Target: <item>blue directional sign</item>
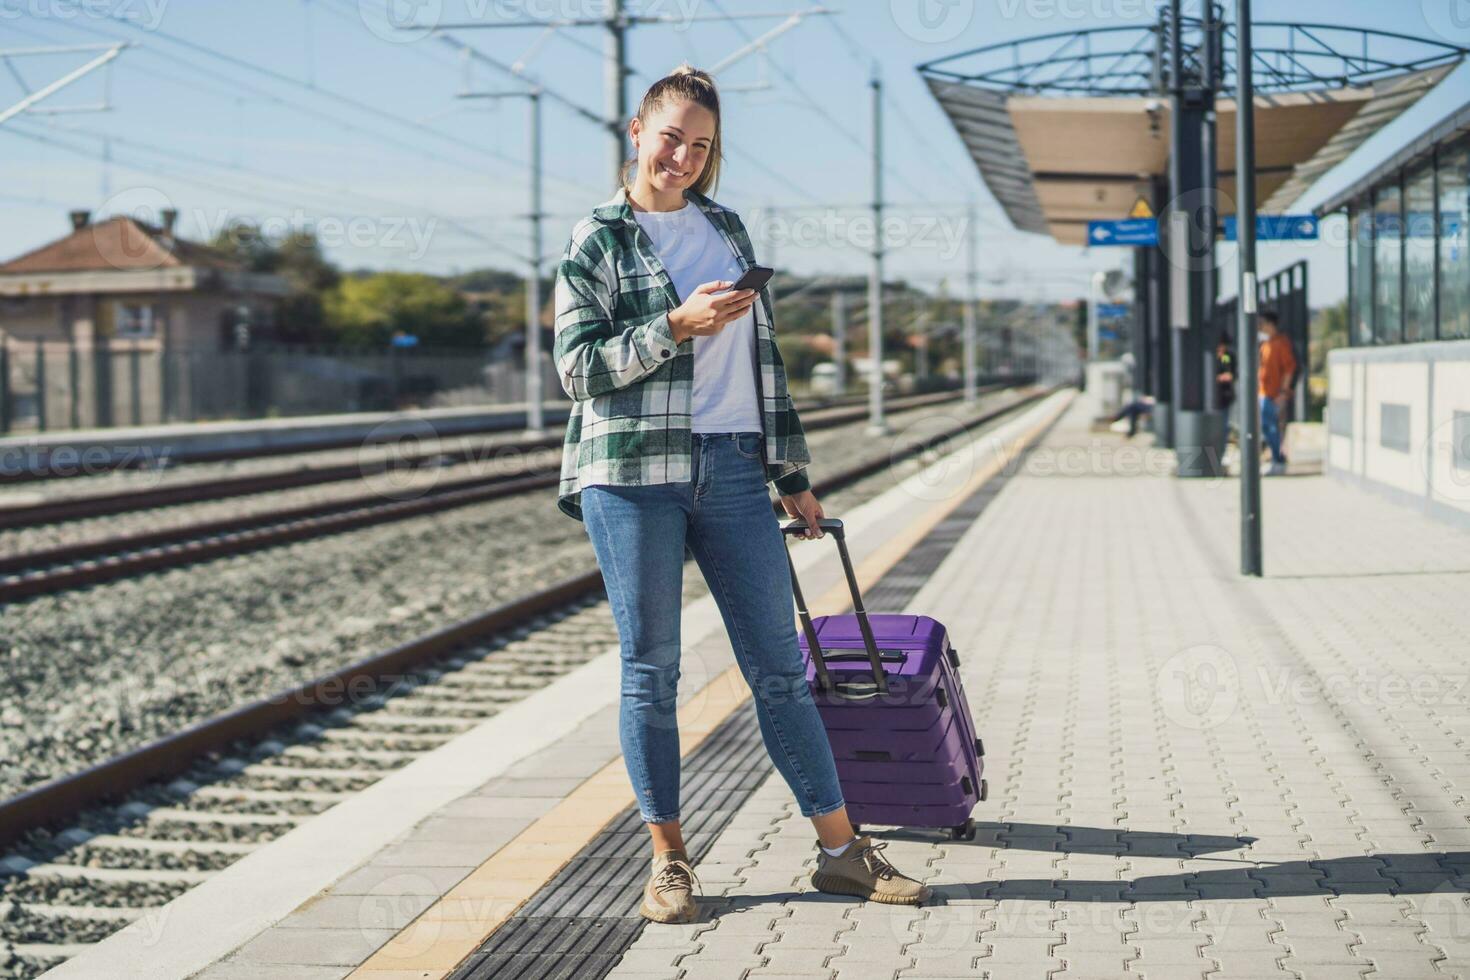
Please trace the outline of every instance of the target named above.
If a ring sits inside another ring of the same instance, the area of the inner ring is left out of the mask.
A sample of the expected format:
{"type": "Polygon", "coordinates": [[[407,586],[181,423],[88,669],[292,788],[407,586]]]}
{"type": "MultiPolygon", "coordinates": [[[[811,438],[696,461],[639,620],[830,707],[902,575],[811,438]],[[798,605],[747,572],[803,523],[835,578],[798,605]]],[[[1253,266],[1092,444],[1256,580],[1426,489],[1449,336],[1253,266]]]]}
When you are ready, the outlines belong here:
{"type": "MultiPolygon", "coordinates": [[[[1256,236],[1258,240],[1315,240],[1319,237],[1318,220],[1316,216],[1309,214],[1258,214],[1256,221],[1256,236]]],[[[1236,216],[1227,214],[1224,219],[1224,237],[1226,241],[1235,241],[1237,236],[1236,216]]]]}
{"type": "Polygon", "coordinates": [[[1127,317],[1131,311],[1130,305],[1126,303],[1098,303],[1097,308],[1097,316],[1101,319],[1115,319],[1127,317]]]}
{"type": "Polygon", "coordinates": [[[1088,245],[1097,246],[1156,246],[1159,240],[1157,219],[1149,218],[1108,221],[1088,221],[1088,245]]]}

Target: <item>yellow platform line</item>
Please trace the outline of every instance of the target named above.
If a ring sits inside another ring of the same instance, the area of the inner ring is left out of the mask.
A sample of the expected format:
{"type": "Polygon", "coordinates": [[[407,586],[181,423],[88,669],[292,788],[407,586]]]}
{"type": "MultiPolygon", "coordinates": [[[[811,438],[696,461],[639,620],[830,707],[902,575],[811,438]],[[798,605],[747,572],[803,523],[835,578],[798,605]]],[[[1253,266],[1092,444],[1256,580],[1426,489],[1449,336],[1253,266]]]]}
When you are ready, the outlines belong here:
{"type": "MultiPolygon", "coordinates": [[[[623,811],[636,803],[621,756],[616,757],[447,892],[353,972],[348,980],[438,980],[448,975],[623,811]]],[[[962,488],[930,506],[854,568],[861,589],[868,589],[904,557],[918,542],[1046,428],[1065,407],[1066,402],[1012,440],[973,473],[962,488]]],[[[737,667],[732,666],[714,678],[678,710],[681,755],[688,756],[751,695],[737,667]]],[[[808,607],[840,610],[852,607],[845,580],[841,580],[808,607]]]]}

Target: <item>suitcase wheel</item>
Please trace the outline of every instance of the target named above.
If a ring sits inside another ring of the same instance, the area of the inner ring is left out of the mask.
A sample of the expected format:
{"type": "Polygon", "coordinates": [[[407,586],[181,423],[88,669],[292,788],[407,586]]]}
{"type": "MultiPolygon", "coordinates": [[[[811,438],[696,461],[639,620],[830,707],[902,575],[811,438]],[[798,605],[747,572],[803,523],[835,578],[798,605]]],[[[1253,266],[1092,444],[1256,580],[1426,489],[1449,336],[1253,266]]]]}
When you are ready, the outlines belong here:
{"type": "Polygon", "coordinates": [[[975,740],[975,749],[977,757],[984,757],[985,754],[983,740],[978,737],[975,740]]]}
{"type": "Polygon", "coordinates": [[[980,789],[979,800],[982,802],[986,801],[988,797],[988,780],[982,777],[980,784],[980,789]]]}
{"type": "Polygon", "coordinates": [[[953,826],[950,830],[950,839],[960,841],[973,841],[976,833],[975,823],[973,819],[969,818],[962,824],[953,826]]]}

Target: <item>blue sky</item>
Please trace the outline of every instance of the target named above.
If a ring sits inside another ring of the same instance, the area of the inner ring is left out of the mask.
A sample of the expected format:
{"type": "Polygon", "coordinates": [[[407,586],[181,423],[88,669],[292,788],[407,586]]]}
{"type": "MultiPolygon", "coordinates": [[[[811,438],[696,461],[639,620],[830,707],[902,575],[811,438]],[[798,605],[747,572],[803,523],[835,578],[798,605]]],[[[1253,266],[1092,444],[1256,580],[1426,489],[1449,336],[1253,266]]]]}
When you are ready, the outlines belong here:
{"type": "MultiPolygon", "coordinates": [[[[185,237],[203,238],[233,218],[313,227],[342,265],[441,272],[487,265],[518,269],[527,249],[526,102],[459,100],[458,92],[520,88],[511,76],[464,61],[444,40],[390,30],[384,4],[425,21],[503,23],[521,9],[538,16],[598,16],[601,0],[0,0],[0,48],[132,42],[106,74],[95,73],[44,104],[56,110],[110,103],[109,111],[25,114],[0,127],[0,256],[10,257],[64,233],[69,208],[111,212],[176,207],[185,237]]],[[[931,287],[964,288],[963,203],[978,202],[982,295],[1048,300],[1084,295],[1090,271],[1120,265],[1126,251],[1068,247],[1012,230],[916,72],[915,64],[977,46],[1045,33],[1151,21],[1155,4],[1141,0],[845,0],[837,14],[810,17],[721,74],[727,160],[718,198],[749,216],[760,210],[803,206],[802,241],[757,245],[762,260],[792,272],[862,275],[868,264],[864,249],[844,244],[870,195],[868,77],[875,62],[885,82],[886,195],[906,221],[907,242],[890,250],[888,273],[931,287]]],[[[710,67],[782,22],[779,18],[718,22],[700,17],[804,9],[809,0],[629,0],[629,9],[669,15],[676,24],[637,27],[630,34],[630,112],[647,84],[683,59],[710,67]]],[[[517,63],[550,91],[597,113],[604,105],[600,31],[594,27],[559,30],[459,30],[453,36],[506,63],[517,63]]],[[[607,134],[562,104],[545,104],[546,254],[558,253],[575,218],[611,194],[603,173],[610,153],[607,134]]],[[[1256,16],[1393,30],[1470,45],[1470,0],[1256,0],[1256,16]]],[[[1304,204],[1349,181],[1466,99],[1470,70],[1464,67],[1320,183],[1304,204]]],[[[1321,242],[1311,246],[1262,246],[1264,273],[1304,256],[1311,260],[1315,304],[1341,296],[1344,277],[1341,248],[1321,242]]],[[[13,60],[28,84],[36,89],[96,56],[75,51],[13,60]]],[[[24,94],[14,79],[0,72],[0,112],[24,94]]],[[[796,212],[769,210],[789,222],[796,212]]]]}

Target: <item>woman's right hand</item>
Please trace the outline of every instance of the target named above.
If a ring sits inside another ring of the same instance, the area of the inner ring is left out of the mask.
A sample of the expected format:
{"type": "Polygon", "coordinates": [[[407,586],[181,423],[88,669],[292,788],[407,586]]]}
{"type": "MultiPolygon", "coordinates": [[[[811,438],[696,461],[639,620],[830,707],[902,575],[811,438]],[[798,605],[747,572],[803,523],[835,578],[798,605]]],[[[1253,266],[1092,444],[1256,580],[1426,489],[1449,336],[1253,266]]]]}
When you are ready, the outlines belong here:
{"type": "Polygon", "coordinates": [[[677,343],[692,336],[718,334],[727,323],[744,315],[754,302],[755,290],[720,292],[731,288],[733,281],[714,281],[701,284],[679,307],[669,313],[670,329],[677,343]]]}

